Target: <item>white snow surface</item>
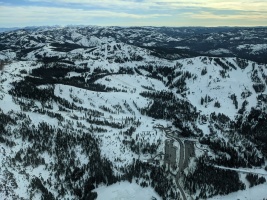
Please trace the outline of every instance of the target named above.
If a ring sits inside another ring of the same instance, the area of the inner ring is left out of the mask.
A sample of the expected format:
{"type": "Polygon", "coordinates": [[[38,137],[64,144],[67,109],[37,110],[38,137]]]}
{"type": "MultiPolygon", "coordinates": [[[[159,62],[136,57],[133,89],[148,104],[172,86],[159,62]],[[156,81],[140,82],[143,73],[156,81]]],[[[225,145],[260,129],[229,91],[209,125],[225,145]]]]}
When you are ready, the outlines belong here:
{"type": "MultiPolygon", "coordinates": [[[[252,106],[256,106],[257,104],[256,94],[253,88],[251,81],[250,76],[252,72],[252,64],[250,61],[248,67],[244,69],[240,69],[238,66],[236,70],[233,69],[226,73],[226,77],[224,78],[219,74],[222,68],[215,63],[213,59],[209,60],[206,64],[202,61],[201,56],[196,58],[180,60],[179,62],[183,64],[182,70],[187,71],[198,77],[194,80],[193,78],[186,80],[188,89],[187,96],[188,100],[195,106],[205,115],[209,115],[213,112],[218,113],[223,113],[232,119],[234,119],[243,102],[245,99],[241,99],[241,93],[247,90],[251,91],[252,95],[246,98],[249,104],[247,106],[247,111],[250,111],[252,106]],[[206,95],[210,96],[213,100],[207,104],[201,105],[200,103],[201,97],[205,98],[206,95]],[[236,94],[239,107],[236,109],[230,97],[232,94],[236,94]],[[215,100],[221,104],[221,108],[214,107],[215,100]],[[205,75],[201,75],[201,71],[206,67],[207,72],[205,75]]],[[[233,58],[228,58],[227,61],[232,63],[232,64],[236,65],[233,58]]],[[[176,82],[179,77],[173,81],[176,82]]]]}
{"type": "Polygon", "coordinates": [[[251,51],[252,54],[257,54],[261,52],[263,52],[267,50],[267,44],[241,44],[243,45],[238,45],[237,48],[237,50],[240,50],[245,49],[249,51],[251,51]]]}
{"type": "Polygon", "coordinates": [[[147,200],[151,200],[153,196],[155,199],[160,200],[162,199],[151,187],[147,187],[143,188],[135,183],[124,182],[120,182],[109,186],[101,186],[94,190],[98,195],[97,200],[147,200]]]}
{"type": "Polygon", "coordinates": [[[218,48],[220,49],[214,49],[207,52],[207,53],[215,55],[227,54],[231,54],[232,52],[230,50],[222,48],[218,48]]]}
{"type": "Polygon", "coordinates": [[[181,49],[191,49],[189,47],[185,46],[178,46],[174,48],[181,49]]]}

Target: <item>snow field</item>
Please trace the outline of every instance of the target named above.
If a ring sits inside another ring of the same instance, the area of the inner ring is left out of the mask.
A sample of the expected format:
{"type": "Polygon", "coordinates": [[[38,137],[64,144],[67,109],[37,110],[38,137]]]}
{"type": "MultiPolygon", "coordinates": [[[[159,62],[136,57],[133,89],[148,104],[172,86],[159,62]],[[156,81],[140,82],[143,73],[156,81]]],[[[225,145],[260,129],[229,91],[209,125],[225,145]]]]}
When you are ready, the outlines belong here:
{"type": "MultiPolygon", "coordinates": [[[[221,67],[215,64],[212,60],[207,68],[199,56],[192,59],[193,63],[188,65],[188,58],[180,61],[184,66],[181,70],[188,71],[197,76],[196,80],[190,79],[186,81],[189,88],[190,93],[186,94],[189,101],[200,110],[201,110],[201,114],[209,115],[213,112],[217,113],[223,113],[229,117],[233,120],[237,114],[237,112],[241,107],[244,100],[248,100],[248,104],[245,110],[250,111],[252,107],[257,105],[256,93],[252,86],[250,78],[250,74],[252,70],[252,63],[250,62],[248,67],[243,70],[238,67],[237,66],[237,70],[232,70],[226,73],[230,76],[223,79],[220,74],[221,67]],[[201,97],[205,98],[206,95],[210,96],[213,100],[207,104],[201,105],[200,102],[201,97]],[[234,93],[237,97],[238,105],[238,109],[236,109],[230,97],[234,93]],[[248,90],[251,91],[252,95],[244,99],[241,98],[241,93],[248,90]],[[205,66],[207,70],[207,74],[201,76],[201,71],[205,66]],[[220,103],[221,107],[219,108],[214,107],[214,103],[217,101],[220,103]]],[[[236,65],[232,57],[227,60],[236,65]]]]}
{"type": "Polygon", "coordinates": [[[120,182],[109,186],[105,186],[99,187],[98,188],[94,190],[98,195],[97,200],[108,200],[106,199],[113,200],[134,200],[138,199],[147,200],[151,200],[152,198],[153,197],[157,199],[157,200],[161,200],[162,198],[158,196],[158,195],[151,187],[143,188],[135,183],[124,182],[120,182]]]}

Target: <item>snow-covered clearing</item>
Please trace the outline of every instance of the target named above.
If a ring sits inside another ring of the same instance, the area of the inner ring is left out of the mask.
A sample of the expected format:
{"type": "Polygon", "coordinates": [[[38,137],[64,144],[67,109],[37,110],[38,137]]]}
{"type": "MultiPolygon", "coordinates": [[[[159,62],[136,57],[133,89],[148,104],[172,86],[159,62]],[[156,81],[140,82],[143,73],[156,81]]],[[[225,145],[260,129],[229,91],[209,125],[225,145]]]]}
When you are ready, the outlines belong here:
{"type": "Polygon", "coordinates": [[[156,200],[160,200],[162,199],[151,187],[147,187],[143,188],[135,183],[124,182],[120,182],[109,186],[101,186],[94,190],[98,195],[97,200],[149,200],[153,199],[153,196],[156,200]]]}
{"type": "MultiPolygon", "coordinates": [[[[252,72],[252,63],[249,63],[248,67],[244,69],[240,69],[238,66],[236,70],[230,70],[223,78],[220,74],[222,69],[216,62],[212,60],[208,60],[207,62],[211,62],[206,64],[202,61],[201,57],[197,57],[189,60],[193,62],[188,63],[189,59],[186,59],[179,61],[185,66],[181,68],[197,76],[196,80],[192,79],[186,80],[188,89],[187,97],[191,103],[195,106],[205,115],[209,115],[213,112],[218,113],[223,113],[232,119],[234,119],[244,100],[248,100],[247,111],[250,111],[252,106],[256,106],[257,102],[256,96],[257,96],[252,86],[251,81],[249,78],[252,72]],[[231,98],[232,93],[237,96],[238,105],[239,105],[237,110],[231,98]],[[251,96],[247,97],[246,99],[242,99],[241,96],[242,92],[246,92],[247,90],[252,92],[251,96]],[[201,104],[201,98],[205,98],[206,96],[210,96],[211,101],[202,105],[201,104]],[[220,108],[214,107],[214,104],[217,100],[220,104],[220,108]],[[207,74],[201,75],[202,71],[206,66],[207,74]]],[[[236,65],[233,58],[228,58],[228,62],[233,63],[231,64],[236,65]]]]}
{"type": "Polygon", "coordinates": [[[241,44],[243,45],[238,45],[237,48],[237,50],[243,50],[245,49],[251,51],[252,54],[257,54],[266,50],[267,50],[267,44],[241,44]]]}

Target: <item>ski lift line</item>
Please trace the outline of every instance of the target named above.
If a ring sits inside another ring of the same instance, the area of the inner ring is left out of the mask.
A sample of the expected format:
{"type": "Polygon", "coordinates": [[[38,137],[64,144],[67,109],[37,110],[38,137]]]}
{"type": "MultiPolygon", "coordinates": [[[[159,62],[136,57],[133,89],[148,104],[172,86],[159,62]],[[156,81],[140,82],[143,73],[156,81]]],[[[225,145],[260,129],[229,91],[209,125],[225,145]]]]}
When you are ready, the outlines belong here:
{"type": "Polygon", "coordinates": [[[129,86],[130,87],[135,88],[135,86],[131,85],[128,83],[118,78],[113,76],[113,78],[123,83],[124,84],[129,86]]]}
{"type": "Polygon", "coordinates": [[[267,173],[265,174],[266,173],[255,172],[248,170],[241,169],[235,168],[222,167],[222,166],[215,165],[213,166],[221,169],[229,170],[234,171],[235,171],[246,174],[250,174],[248,173],[255,174],[265,176],[267,177],[267,173]]]}

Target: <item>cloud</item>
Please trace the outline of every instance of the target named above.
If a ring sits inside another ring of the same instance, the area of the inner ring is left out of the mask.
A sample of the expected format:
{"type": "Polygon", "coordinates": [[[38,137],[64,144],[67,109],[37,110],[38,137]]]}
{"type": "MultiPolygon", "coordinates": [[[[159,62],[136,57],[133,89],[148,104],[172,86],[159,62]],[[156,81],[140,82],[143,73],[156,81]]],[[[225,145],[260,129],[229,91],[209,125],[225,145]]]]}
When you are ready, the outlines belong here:
{"type": "Polygon", "coordinates": [[[23,6],[0,6],[0,10],[1,10],[0,14],[1,24],[5,23],[8,24],[16,22],[16,23],[29,24],[35,22],[35,24],[41,23],[42,24],[49,22],[54,22],[54,24],[69,24],[73,23],[84,24],[88,24],[89,20],[93,18],[116,18],[139,19],[144,19],[171,16],[168,14],[162,14],[158,13],[148,14],[136,14],[124,12],[117,12],[106,10],[86,10],[82,9],[60,8],[53,7],[23,6]]]}
{"type": "Polygon", "coordinates": [[[175,1],[177,0],[154,0],[153,2],[158,3],[156,4],[161,5],[161,8],[172,9],[176,10],[174,9],[190,8],[195,10],[195,9],[199,10],[200,9],[208,9],[220,11],[219,10],[225,11],[226,10],[239,11],[260,12],[267,12],[267,1],[236,0],[237,1],[227,0],[222,1],[220,0],[204,0],[206,1],[200,0],[192,0],[194,1],[181,0],[175,1]]]}
{"type": "Polygon", "coordinates": [[[267,20],[267,16],[266,13],[262,12],[237,12],[239,13],[229,15],[225,14],[215,14],[210,12],[206,12],[202,11],[204,12],[194,13],[187,13],[185,14],[193,18],[197,19],[216,20],[237,20],[256,21],[262,21],[267,20]]]}
{"type": "Polygon", "coordinates": [[[87,6],[107,7],[111,8],[136,9],[156,9],[163,10],[170,9],[193,8],[205,8],[221,10],[229,10],[250,11],[267,11],[267,2],[262,0],[263,1],[239,0],[234,1],[232,0],[223,0],[225,1],[217,0],[189,0],[191,1],[185,0],[138,0],[140,1],[134,0],[27,0],[34,2],[46,2],[62,4],[62,3],[69,4],[77,4],[87,6]]]}
{"type": "Polygon", "coordinates": [[[92,6],[100,8],[118,9],[122,9],[126,10],[131,9],[150,9],[152,5],[150,2],[148,2],[142,1],[142,2],[126,0],[29,0],[27,1],[34,2],[48,2],[52,4],[59,4],[57,5],[64,4],[73,4],[82,6],[87,7],[92,6]]]}
{"type": "Polygon", "coordinates": [[[208,26],[211,24],[219,24],[215,20],[220,21],[220,25],[234,25],[245,24],[248,22],[253,25],[267,25],[266,15],[267,11],[267,2],[261,1],[238,0],[234,1],[227,0],[223,1],[215,0],[194,0],[190,1],[186,0],[24,0],[24,4],[17,5],[12,1],[0,5],[0,26],[10,27],[14,26],[47,25],[67,25],[71,24],[98,25],[121,25],[125,26],[137,25],[176,26],[208,26]]]}

